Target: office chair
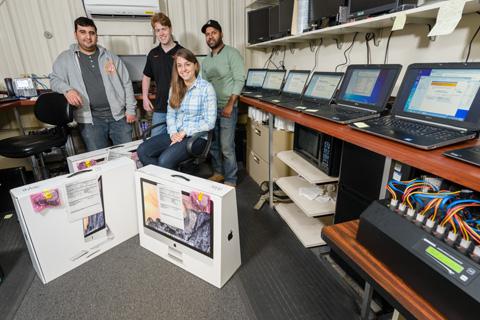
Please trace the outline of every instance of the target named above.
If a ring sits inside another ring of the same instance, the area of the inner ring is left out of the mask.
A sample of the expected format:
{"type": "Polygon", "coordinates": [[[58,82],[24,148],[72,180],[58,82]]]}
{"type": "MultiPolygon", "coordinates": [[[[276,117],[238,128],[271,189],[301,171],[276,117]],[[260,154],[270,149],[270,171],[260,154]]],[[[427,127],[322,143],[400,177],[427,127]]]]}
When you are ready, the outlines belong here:
{"type": "MultiPolygon", "coordinates": [[[[177,171],[183,172],[189,174],[205,178],[211,175],[211,172],[204,173],[200,170],[201,164],[205,162],[209,154],[210,148],[212,144],[214,131],[213,129],[209,131],[204,131],[195,133],[187,144],[187,151],[191,157],[177,164],[177,171]],[[192,152],[192,147],[195,141],[205,135],[207,133],[207,142],[204,149],[200,154],[196,154],[192,152]]],[[[144,141],[150,136],[152,129],[161,125],[166,125],[163,121],[162,123],[158,123],[150,127],[143,133],[142,138],[144,141]]]]}
{"type": "Polygon", "coordinates": [[[49,92],[39,96],[34,106],[34,113],[37,119],[47,124],[53,125],[56,127],[47,129],[31,135],[23,135],[0,140],[0,155],[10,158],[25,158],[30,157],[36,181],[48,178],[48,173],[44,163],[43,152],[48,152],[55,147],[63,147],[67,141],[69,130],[67,124],[73,121],[73,108],[70,107],[66,99],[61,93],[49,92]],[[41,164],[39,166],[37,158],[41,164]]]}

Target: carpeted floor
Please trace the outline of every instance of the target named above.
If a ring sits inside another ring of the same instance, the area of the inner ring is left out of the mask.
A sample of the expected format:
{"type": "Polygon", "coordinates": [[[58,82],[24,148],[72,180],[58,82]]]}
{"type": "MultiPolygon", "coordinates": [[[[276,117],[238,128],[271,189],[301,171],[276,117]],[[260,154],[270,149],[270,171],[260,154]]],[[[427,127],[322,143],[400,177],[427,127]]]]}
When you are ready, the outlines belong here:
{"type": "MultiPolygon", "coordinates": [[[[331,267],[328,263],[314,255],[311,250],[305,249],[278,215],[265,205],[259,213],[251,209],[258,198],[259,188],[250,177],[245,177],[237,188],[237,202],[240,226],[242,255],[242,266],[227,284],[221,289],[216,288],[144,249],[139,246],[137,236],[131,239],[46,285],[42,284],[36,276],[26,284],[27,289],[16,295],[21,303],[14,303],[4,306],[4,299],[0,300],[4,310],[0,314],[12,314],[14,319],[233,319],[358,319],[357,297],[331,267]]],[[[14,272],[24,273],[26,280],[33,272],[24,247],[17,253],[25,259],[16,258],[5,281],[0,287],[0,297],[15,293],[9,283],[14,272]]],[[[4,244],[0,241],[0,253],[5,254],[4,244]]]]}

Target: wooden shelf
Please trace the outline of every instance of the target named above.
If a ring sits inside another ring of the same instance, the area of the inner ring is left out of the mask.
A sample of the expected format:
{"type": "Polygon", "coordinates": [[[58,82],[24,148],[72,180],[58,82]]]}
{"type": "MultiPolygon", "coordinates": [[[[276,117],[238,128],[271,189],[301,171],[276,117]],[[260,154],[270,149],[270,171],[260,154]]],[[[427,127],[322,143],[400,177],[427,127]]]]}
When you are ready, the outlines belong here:
{"type": "MultiPolygon", "coordinates": [[[[343,24],[335,26],[307,32],[299,34],[247,46],[248,49],[261,49],[279,46],[283,46],[295,43],[306,42],[312,40],[323,38],[336,38],[341,42],[342,40],[341,35],[357,32],[371,32],[378,29],[388,28],[392,27],[397,16],[407,14],[406,24],[419,23],[429,23],[433,25],[435,23],[437,14],[439,9],[443,4],[443,2],[437,2],[432,4],[428,4],[420,7],[399,12],[392,13],[343,24]]],[[[464,14],[468,14],[480,10],[480,5],[479,0],[467,0],[464,9],[464,14]]]]}
{"type": "Polygon", "coordinates": [[[333,216],[327,216],[319,218],[314,218],[305,216],[301,209],[292,203],[280,203],[275,206],[275,208],[278,213],[291,229],[300,241],[306,248],[311,247],[325,245],[325,242],[322,238],[321,233],[324,226],[331,225],[333,222],[333,216]]]}
{"type": "Polygon", "coordinates": [[[313,186],[309,182],[302,178],[297,176],[291,176],[289,177],[285,177],[279,178],[276,182],[277,184],[289,197],[303,212],[303,215],[310,217],[313,217],[325,215],[332,215],[335,211],[335,201],[328,201],[323,203],[319,201],[315,200],[309,200],[305,197],[299,194],[299,188],[308,188],[313,186]]]}
{"type": "Polygon", "coordinates": [[[310,163],[304,159],[292,150],[288,150],[277,153],[277,157],[301,176],[311,184],[334,182],[338,181],[338,177],[330,177],[310,163]]]}
{"type": "Polygon", "coordinates": [[[340,139],[346,142],[354,144],[360,147],[385,156],[446,179],[463,186],[480,192],[480,168],[473,165],[443,156],[442,153],[449,150],[478,145],[480,146],[480,140],[476,139],[466,142],[433,150],[422,150],[400,143],[369,134],[353,129],[348,126],[339,124],[316,117],[277,106],[251,98],[241,96],[240,101],[275,115],[340,139]]]}

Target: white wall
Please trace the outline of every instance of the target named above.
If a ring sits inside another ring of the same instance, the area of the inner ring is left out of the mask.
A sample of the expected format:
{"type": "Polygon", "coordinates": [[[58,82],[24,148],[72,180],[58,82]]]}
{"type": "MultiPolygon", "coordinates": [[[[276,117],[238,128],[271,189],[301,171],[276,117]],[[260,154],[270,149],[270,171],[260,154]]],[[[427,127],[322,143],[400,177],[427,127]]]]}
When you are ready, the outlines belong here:
{"type": "MultiPolygon", "coordinates": [[[[430,41],[427,36],[429,28],[425,25],[407,25],[403,31],[394,32],[391,38],[388,59],[388,63],[402,64],[404,67],[399,79],[402,78],[408,64],[426,62],[463,62],[466,56],[467,45],[480,23],[480,14],[473,13],[464,16],[456,30],[450,35],[437,37],[434,41],[430,41]]],[[[346,35],[342,49],[337,49],[335,42],[331,39],[325,39],[317,54],[317,71],[334,71],[336,65],[344,62],[343,52],[351,43],[354,34],[346,35]]],[[[311,70],[315,64],[314,55],[307,42],[295,45],[293,55],[288,48],[285,54],[285,66],[287,70],[294,69],[302,69],[311,70]]],[[[366,56],[365,33],[359,33],[349,56],[351,63],[366,63],[366,56]]],[[[373,41],[370,41],[371,55],[371,63],[383,63],[388,34],[390,30],[384,28],[381,32],[380,43],[378,47],[373,46],[373,41]]],[[[255,50],[247,49],[246,61],[249,67],[263,67],[272,49],[255,50]]],[[[474,41],[469,61],[480,61],[480,33],[474,41]]],[[[283,57],[283,48],[272,59],[278,66],[283,57]]],[[[398,80],[394,95],[398,89],[400,82],[398,80]]],[[[346,67],[341,67],[338,71],[344,71],[346,67]]],[[[270,68],[275,68],[271,63],[270,68]]]]}
{"type": "MultiPolygon", "coordinates": [[[[59,53],[64,50],[75,41],[73,34],[74,30],[73,21],[80,16],[86,16],[81,0],[0,0],[0,69],[0,79],[7,77],[16,77],[26,74],[49,75],[52,63],[59,53]],[[49,32],[52,36],[49,40],[43,33],[49,32]]],[[[243,52],[244,48],[244,16],[245,0],[159,0],[160,8],[171,18],[175,38],[184,46],[190,49],[197,54],[204,54],[208,52],[204,37],[200,30],[203,24],[209,19],[217,19],[224,29],[224,38],[227,43],[233,45],[243,52]]],[[[98,29],[99,43],[118,54],[145,54],[156,45],[150,24],[149,19],[109,19],[107,20],[95,20],[98,29]]],[[[4,88],[3,81],[0,81],[0,89],[4,88]]]]}

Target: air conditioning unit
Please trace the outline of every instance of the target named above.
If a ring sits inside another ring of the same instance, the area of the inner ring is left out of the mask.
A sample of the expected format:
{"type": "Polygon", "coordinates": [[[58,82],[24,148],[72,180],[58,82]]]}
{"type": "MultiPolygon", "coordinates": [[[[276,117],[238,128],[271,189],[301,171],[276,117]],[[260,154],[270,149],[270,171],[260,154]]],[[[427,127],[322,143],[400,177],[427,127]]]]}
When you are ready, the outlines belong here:
{"type": "Polygon", "coordinates": [[[83,0],[84,5],[87,15],[92,18],[101,17],[150,17],[155,13],[160,11],[159,0],[83,0]]]}

